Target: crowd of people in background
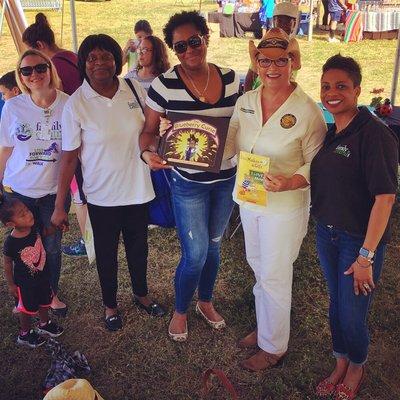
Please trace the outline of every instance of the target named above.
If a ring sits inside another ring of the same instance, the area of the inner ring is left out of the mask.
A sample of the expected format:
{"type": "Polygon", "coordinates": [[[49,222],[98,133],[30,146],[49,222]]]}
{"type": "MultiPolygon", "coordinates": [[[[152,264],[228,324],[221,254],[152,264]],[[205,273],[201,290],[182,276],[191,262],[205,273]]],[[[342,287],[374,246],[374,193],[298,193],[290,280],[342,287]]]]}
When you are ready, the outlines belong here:
{"type": "MultiPolygon", "coordinates": [[[[230,126],[219,173],[172,167],[171,194],[181,252],[174,279],[175,305],[168,327],[169,338],[180,343],[189,338],[188,311],[197,291],[196,311],[212,329],[223,330],[228,324],[212,300],[219,268],[222,237],[235,203],[239,206],[245,241],[245,256],[255,276],[256,327],[238,341],[239,348],[256,347],[256,353],[240,363],[249,371],[265,370],[279,363],[287,353],[290,330],[293,267],[308,226],[310,208],[317,225],[317,252],[329,291],[329,313],[333,353],[337,361],[332,373],[316,385],[317,396],[339,400],[353,399],[357,395],[365,372],[369,341],[366,321],[373,293],[380,276],[390,232],[389,219],[397,188],[398,142],[392,131],[363,107],[358,107],[362,76],[359,64],[352,58],[334,54],[324,63],[321,80],[321,101],[334,118],[334,124],[327,129],[320,107],[296,84],[296,73],[301,67],[300,48],[294,36],[297,8],[289,3],[276,6],[273,12],[265,1],[265,33],[257,45],[251,40],[249,49],[250,67],[242,95],[239,74],[228,67],[212,64],[207,55],[210,33],[205,19],[196,11],[173,14],[163,29],[164,41],[155,36],[148,21],[137,21],[134,30],[135,38],[122,47],[110,36],[103,34],[90,35],[82,41],[77,55],[56,45],[53,32],[42,12],[22,36],[28,49],[20,55],[15,70],[0,78],[0,89],[6,102],[0,121],[0,176],[2,184],[0,219],[10,230],[3,247],[5,278],[20,321],[17,343],[35,348],[44,343],[43,336],[60,336],[64,330],[49,317],[49,312],[65,317],[68,307],[60,298],[58,283],[61,271],[62,232],[68,229],[68,213],[73,200],[82,235],[90,217],[103,305],[103,322],[109,331],[124,329],[117,301],[118,244],[122,233],[135,304],[152,316],[163,317],[167,310],[151,297],[147,282],[148,236],[148,203],[155,197],[149,171],[171,168],[157,152],[158,139],[170,125],[166,113],[186,113],[209,117],[230,117],[230,126]],[[271,168],[262,179],[269,197],[266,207],[238,200],[234,192],[239,151],[270,157],[271,168]],[[166,46],[176,54],[179,63],[171,68],[166,46]],[[39,314],[38,329],[32,329],[31,316],[39,314]],[[125,78],[120,77],[124,63],[130,65],[125,78]]],[[[86,255],[83,239],[62,249],[68,255],[86,255]]],[[[332,32],[335,11],[330,8],[332,32]]]]}

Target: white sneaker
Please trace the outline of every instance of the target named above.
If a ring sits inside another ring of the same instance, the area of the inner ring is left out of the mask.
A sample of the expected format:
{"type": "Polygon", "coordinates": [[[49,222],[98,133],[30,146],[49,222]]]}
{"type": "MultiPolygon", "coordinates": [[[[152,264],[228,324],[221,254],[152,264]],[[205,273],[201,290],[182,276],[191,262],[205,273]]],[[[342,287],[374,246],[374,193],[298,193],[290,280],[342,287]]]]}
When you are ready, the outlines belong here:
{"type": "Polygon", "coordinates": [[[333,38],[329,37],[328,38],[328,42],[331,43],[340,43],[340,40],[334,37],[333,38]]]}

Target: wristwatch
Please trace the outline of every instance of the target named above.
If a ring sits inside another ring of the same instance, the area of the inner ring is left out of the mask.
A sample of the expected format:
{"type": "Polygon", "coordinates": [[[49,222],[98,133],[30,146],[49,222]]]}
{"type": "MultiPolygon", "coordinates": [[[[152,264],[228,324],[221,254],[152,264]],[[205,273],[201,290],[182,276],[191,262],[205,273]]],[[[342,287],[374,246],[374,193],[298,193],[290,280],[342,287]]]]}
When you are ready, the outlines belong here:
{"type": "Polygon", "coordinates": [[[369,261],[371,261],[373,258],[375,254],[375,252],[367,249],[363,247],[361,247],[359,251],[359,255],[365,258],[369,261]]]}

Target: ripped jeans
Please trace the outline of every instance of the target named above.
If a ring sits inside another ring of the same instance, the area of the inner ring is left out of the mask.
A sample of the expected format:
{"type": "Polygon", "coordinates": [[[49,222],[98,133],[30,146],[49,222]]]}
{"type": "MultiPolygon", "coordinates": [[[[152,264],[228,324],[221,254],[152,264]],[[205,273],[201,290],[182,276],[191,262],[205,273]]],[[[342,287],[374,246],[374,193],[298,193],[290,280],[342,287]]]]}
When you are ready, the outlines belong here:
{"type": "Polygon", "coordinates": [[[235,180],[235,176],[227,180],[213,183],[199,183],[185,180],[177,173],[173,173],[171,181],[172,198],[178,233],[180,240],[182,255],[176,271],[175,278],[176,311],[181,314],[186,313],[195,292],[198,288],[198,298],[202,301],[211,301],[214,286],[220,263],[220,247],[224,231],[227,225],[233,206],[232,193],[235,180]]]}

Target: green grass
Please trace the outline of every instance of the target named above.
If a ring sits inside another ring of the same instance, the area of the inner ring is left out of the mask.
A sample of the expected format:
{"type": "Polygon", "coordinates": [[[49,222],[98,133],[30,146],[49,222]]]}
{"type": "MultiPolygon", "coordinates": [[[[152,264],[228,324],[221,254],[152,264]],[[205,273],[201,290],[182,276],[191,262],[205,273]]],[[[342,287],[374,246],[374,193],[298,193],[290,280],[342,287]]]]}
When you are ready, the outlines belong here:
{"type": "MultiPolygon", "coordinates": [[[[103,326],[101,301],[96,269],[88,266],[86,260],[72,260],[64,257],[60,285],[62,298],[68,303],[70,310],[68,317],[61,321],[66,333],[59,339],[69,351],[79,350],[86,355],[92,368],[89,379],[107,400],[167,400],[200,399],[201,372],[213,366],[223,369],[239,391],[241,400],[295,400],[314,399],[313,390],[317,381],[328,373],[334,364],[330,354],[330,337],[327,315],[327,298],[325,282],[319,268],[315,248],[313,223],[308,232],[294,269],[292,320],[291,337],[288,354],[283,365],[267,372],[252,374],[241,370],[238,363],[250,353],[236,348],[236,341],[254,327],[255,321],[252,287],[254,278],[245,260],[242,232],[238,232],[234,238],[223,242],[221,268],[215,292],[215,303],[228,322],[228,328],[222,332],[213,331],[194,315],[193,306],[189,314],[189,342],[182,344],[172,343],[167,336],[168,316],[162,319],[152,319],[132,305],[130,283],[122,247],[120,249],[119,302],[125,325],[122,331],[115,333],[106,332],[103,326]]],[[[398,383],[399,328],[400,324],[400,285],[398,281],[398,261],[400,234],[400,208],[397,203],[394,213],[394,233],[392,243],[388,248],[384,270],[370,315],[371,345],[366,381],[360,395],[359,400],[395,400],[400,398],[398,383]]],[[[15,341],[18,323],[11,311],[13,305],[3,281],[0,287],[1,352],[0,375],[0,400],[36,400],[43,380],[50,365],[50,359],[43,349],[27,350],[16,346],[15,341]]],[[[156,229],[150,231],[149,284],[153,296],[171,310],[174,301],[173,288],[174,270],[180,255],[179,243],[174,230],[156,229]]],[[[218,400],[228,398],[216,383],[208,399],[218,400]]],[[[66,243],[76,238],[78,228],[73,218],[72,231],[65,238],[66,243]]]]}
{"type": "MultiPolygon", "coordinates": [[[[372,96],[369,92],[374,88],[379,87],[385,88],[384,96],[390,96],[390,92],[395,58],[396,40],[371,41],[367,40],[359,43],[339,44],[330,44],[326,42],[326,33],[321,34],[317,32],[312,42],[307,42],[305,38],[300,39],[303,66],[298,75],[297,80],[306,92],[317,100],[319,96],[319,83],[321,67],[326,59],[339,51],[343,54],[355,57],[362,65],[364,78],[363,89],[360,100],[364,104],[369,103],[372,96]]],[[[148,19],[153,27],[156,35],[162,37],[162,28],[170,15],[182,9],[190,10],[198,7],[198,2],[187,0],[178,1],[172,0],[113,0],[109,2],[92,3],[86,2],[76,2],[78,43],[89,34],[102,32],[111,35],[123,46],[132,34],[134,22],[139,19],[148,19]]],[[[248,39],[224,38],[219,38],[218,24],[211,24],[212,32],[209,50],[209,60],[222,66],[227,66],[239,71],[246,72],[249,65],[248,48],[248,39]]],[[[0,43],[2,56],[0,60],[0,74],[13,69],[16,62],[17,54],[7,27],[4,28],[0,43]]],[[[63,46],[71,49],[71,30],[70,23],[69,2],[65,0],[65,8],[63,46]]],[[[55,12],[46,12],[49,18],[60,42],[61,20],[61,13],[55,12]]],[[[201,9],[205,11],[215,10],[216,6],[211,0],[207,0],[201,9]]],[[[35,13],[31,11],[26,13],[28,23],[33,22],[35,13]]],[[[176,59],[171,53],[171,60],[175,63],[176,59]]]]}
{"type": "MultiPolygon", "coordinates": [[[[66,331],[60,340],[70,352],[79,350],[86,355],[92,368],[89,379],[106,400],[200,400],[200,373],[210,366],[222,368],[239,391],[241,400],[295,400],[314,399],[313,390],[317,381],[328,373],[334,364],[330,354],[330,337],[327,316],[327,298],[325,282],[320,271],[315,251],[314,231],[312,223],[294,270],[292,325],[289,353],[282,366],[264,373],[250,374],[240,369],[237,363],[250,353],[236,349],[236,341],[255,326],[253,291],[254,278],[245,260],[242,232],[223,243],[221,268],[215,292],[216,305],[228,322],[228,329],[223,332],[214,332],[195,316],[192,309],[189,316],[189,342],[180,345],[171,342],[167,337],[168,316],[163,319],[152,319],[132,305],[131,292],[124,253],[120,248],[119,299],[125,324],[124,330],[113,334],[106,332],[103,326],[100,292],[96,270],[84,260],[63,259],[63,268],[60,283],[62,297],[70,307],[69,315],[62,323],[66,331]]],[[[400,208],[397,203],[394,213],[394,236],[388,250],[383,274],[370,315],[371,344],[366,383],[360,394],[359,400],[396,400],[400,398],[399,386],[400,286],[398,275],[400,232],[400,208]]],[[[0,400],[35,400],[40,398],[40,386],[50,365],[50,359],[43,349],[31,351],[15,346],[18,321],[11,315],[12,303],[3,279],[0,285],[0,400]]],[[[356,44],[330,45],[318,34],[312,43],[301,40],[303,67],[297,78],[305,90],[317,99],[321,66],[326,58],[339,50],[358,59],[364,68],[363,102],[369,102],[372,87],[385,87],[387,96],[390,88],[396,41],[367,41],[356,44]]],[[[158,34],[170,14],[183,7],[173,5],[175,1],[113,0],[105,3],[76,2],[79,40],[92,32],[105,32],[111,34],[122,44],[130,36],[134,20],[148,18],[158,34]]],[[[174,271],[180,255],[179,243],[174,230],[150,230],[149,283],[153,296],[171,310],[174,302],[173,285],[174,271]]],[[[222,39],[218,37],[217,26],[213,25],[209,56],[210,61],[244,71],[248,68],[247,39],[222,39]]],[[[0,39],[1,52],[0,73],[12,69],[17,56],[7,29],[0,39]]],[[[64,34],[66,48],[70,46],[69,5],[67,1],[64,34]]],[[[208,399],[219,400],[228,398],[216,383],[208,399]]],[[[78,228],[74,219],[72,229],[64,240],[67,244],[77,237],[78,228]]],[[[60,13],[49,13],[54,29],[59,31],[60,13]]],[[[214,9],[213,5],[207,3],[205,9],[214,9]]],[[[5,230],[0,230],[0,239],[4,238],[5,230]]],[[[26,15],[32,21],[34,13],[26,15]]]]}

